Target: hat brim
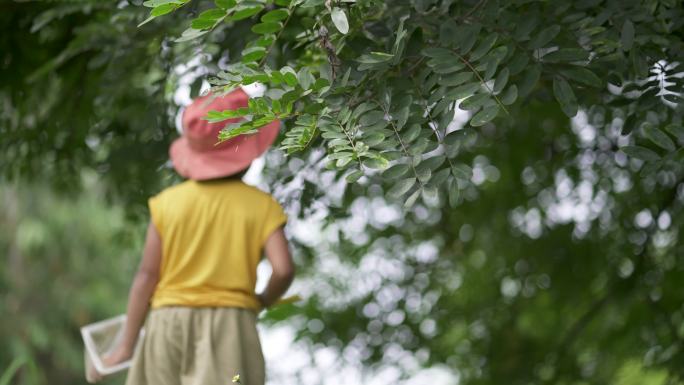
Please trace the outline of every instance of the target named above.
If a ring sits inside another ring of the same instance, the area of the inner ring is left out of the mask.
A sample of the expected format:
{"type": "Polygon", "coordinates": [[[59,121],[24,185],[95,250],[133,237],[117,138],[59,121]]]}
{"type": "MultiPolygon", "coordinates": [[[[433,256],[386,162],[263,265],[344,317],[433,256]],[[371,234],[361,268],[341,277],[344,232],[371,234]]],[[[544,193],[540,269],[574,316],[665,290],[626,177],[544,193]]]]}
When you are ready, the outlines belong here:
{"type": "Polygon", "coordinates": [[[174,141],[168,151],[174,168],[181,176],[195,180],[204,180],[230,176],[247,168],[253,160],[261,156],[273,143],[279,134],[280,121],[274,121],[258,129],[257,133],[241,135],[210,151],[197,151],[192,148],[186,138],[182,136],[174,141]]]}

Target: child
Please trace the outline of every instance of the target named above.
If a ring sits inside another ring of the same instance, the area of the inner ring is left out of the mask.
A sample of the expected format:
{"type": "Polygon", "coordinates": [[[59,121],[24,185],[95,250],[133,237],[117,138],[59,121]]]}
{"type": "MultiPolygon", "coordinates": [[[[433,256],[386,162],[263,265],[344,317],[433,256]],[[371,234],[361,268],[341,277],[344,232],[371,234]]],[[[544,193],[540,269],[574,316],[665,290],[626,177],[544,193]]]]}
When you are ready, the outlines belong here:
{"type": "Polygon", "coordinates": [[[148,228],[142,261],[130,291],[126,325],[122,342],[104,361],[107,366],[128,360],[132,355],[140,329],[151,306],[144,339],[135,355],[126,381],[128,385],[227,385],[237,373],[243,385],[264,385],[264,363],[255,323],[258,311],[274,303],[288,288],[293,278],[294,268],[282,227],[287,220],[282,208],[270,195],[243,183],[241,177],[253,160],[267,150],[278,134],[279,122],[273,122],[251,135],[242,135],[216,146],[218,133],[227,123],[210,123],[202,119],[209,110],[233,110],[247,105],[248,96],[241,88],[221,97],[207,96],[198,98],[184,111],[182,119],[183,135],[171,145],[170,156],[176,171],[189,180],[165,190],[149,200],[151,222],[148,228]],[[263,249],[272,267],[272,274],[265,291],[255,295],[256,269],[263,249]]]}

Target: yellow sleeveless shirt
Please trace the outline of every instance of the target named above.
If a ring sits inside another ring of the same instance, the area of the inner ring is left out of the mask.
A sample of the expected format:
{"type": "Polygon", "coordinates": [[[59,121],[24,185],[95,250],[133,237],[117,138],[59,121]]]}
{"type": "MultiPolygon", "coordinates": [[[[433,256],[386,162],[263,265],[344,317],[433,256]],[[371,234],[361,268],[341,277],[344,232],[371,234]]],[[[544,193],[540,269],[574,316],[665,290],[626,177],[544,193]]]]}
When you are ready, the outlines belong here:
{"type": "Polygon", "coordinates": [[[270,234],[285,223],[287,219],[281,206],[268,194],[237,180],[220,180],[201,182],[190,180],[166,189],[149,200],[151,219],[162,239],[162,257],[159,283],[152,299],[152,307],[173,306],[232,307],[259,309],[259,303],[255,295],[257,265],[261,258],[263,246],[270,234]]]}

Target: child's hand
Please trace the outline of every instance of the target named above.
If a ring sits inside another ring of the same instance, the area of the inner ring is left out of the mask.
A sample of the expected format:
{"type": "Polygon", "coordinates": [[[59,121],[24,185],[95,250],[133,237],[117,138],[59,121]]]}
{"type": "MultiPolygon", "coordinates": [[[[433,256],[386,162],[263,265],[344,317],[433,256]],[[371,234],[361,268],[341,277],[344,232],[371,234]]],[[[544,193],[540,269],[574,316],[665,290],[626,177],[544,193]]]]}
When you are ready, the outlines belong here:
{"type": "Polygon", "coordinates": [[[259,311],[260,312],[265,310],[269,307],[268,306],[265,302],[266,300],[264,297],[263,293],[258,293],[260,294],[256,294],[256,296],[260,306],[259,311]]]}
{"type": "MultiPolygon", "coordinates": [[[[106,355],[103,359],[103,364],[105,368],[113,366],[125,361],[132,357],[132,352],[120,346],[110,353],[106,355]]],[[[103,376],[102,374],[98,372],[94,365],[91,365],[88,369],[88,375],[87,377],[90,383],[96,383],[102,380],[103,376]]]]}
{"type": "Polygon", "coordinates": [[[103,361],[104,367],[110,367],[118,364],[125,361],[129,360],[132,356],[132,350],[124,348],[123,346],[120,346],[104,357],[103,361]]]}

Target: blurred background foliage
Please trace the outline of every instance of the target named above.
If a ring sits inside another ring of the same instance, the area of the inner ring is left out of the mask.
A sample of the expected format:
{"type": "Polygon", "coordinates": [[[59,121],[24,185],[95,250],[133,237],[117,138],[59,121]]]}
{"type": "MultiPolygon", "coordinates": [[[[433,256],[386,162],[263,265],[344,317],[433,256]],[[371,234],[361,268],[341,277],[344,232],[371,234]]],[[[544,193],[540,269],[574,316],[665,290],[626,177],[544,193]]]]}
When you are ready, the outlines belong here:
{"type": "Polygon", "coordinates": [[[122,207],[112,207],[104,202],[96,177],[91,174],[84,179],[84,191],[70,196],[54,194],[49,186],[41,183],[4,183],[0,188],[0,220],[4,227],[0,235],[0,247],[4,260],[0,267],[1,302],[0,335],[4,342],[0,360],[5,375],[13,370],[11,363],[18,365],[18,376],[0,384],[63,384],[83,382],[83,349],[79,330],[79,326],[111,316],[113,312],[125,308],[127,289],[138,260],[144,226],[126,220],[122,207]]]}
{"type": "MultiPolygon", "coordinates": [[[[286,156],[278,150],[268,154],[262,180],[287,207],[292,219],[290,227],[301,275],[295,289],[308,299],[303,305],[280,308],[264,316],[265,323],[285,322],[297,330],[298,340],[312,347],[331,347],[339,353],[339,361],[373,372],[392,365],[410,372],[416,363],[420,366],[446,365],[463,384],[680,384],[684,375],[684,291],[684,251],[680,241],[684,195],[681,168],[652,169],[618,151],[625,138],[619,133],[627,117],[610,114],[587,101],[573,121],[567,118],[553,97],[552,84],[542,79],[526,99],[510,107],[510,117],[465,134],[458,159],[474,169],[470,183],[463,185],[458,208],[419,201],[409,210],[386,197],[386,186],[370,176],[348,185],[339,171],[325,169],[324,153],[317,148],[286,156]]],[[[204,40],[174,45],[168,36],[179,36],[201,1],[137,29],[148,10],[121,2],[78,1],[62,2],[4,2],[0,6],[0,203],[0,253],[6,260],[0,267],[3,348],[0,352],[0,384],[82,384],[82,351],[79,326],[123,311],[125,294],[138,259],[148,197],[178,179],[168,168],[166,150],[176,133],[174,121],[179,105],[178,88],[196,96],[206,74],[217,72],[229,52],[240,52],[249,34],[250,20],[208,34],[204,40]]],[[[665,2],[668,7],[681,10],[680,2],[665,2]]]]}

